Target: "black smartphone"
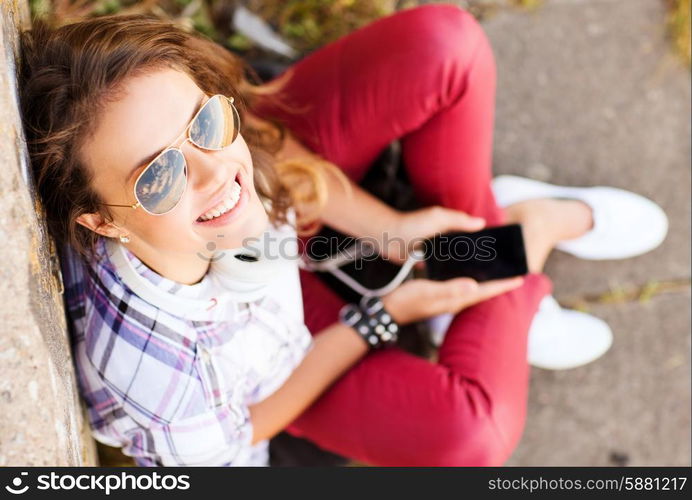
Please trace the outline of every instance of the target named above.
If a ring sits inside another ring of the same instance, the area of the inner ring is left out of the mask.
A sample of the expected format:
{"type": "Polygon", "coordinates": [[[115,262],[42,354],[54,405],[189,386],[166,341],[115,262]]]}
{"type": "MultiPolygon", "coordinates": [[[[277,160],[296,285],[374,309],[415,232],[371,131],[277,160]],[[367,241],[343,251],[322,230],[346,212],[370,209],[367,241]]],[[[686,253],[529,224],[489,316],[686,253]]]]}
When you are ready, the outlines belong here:
{"type": "Polygon", "coordinates": [[[479,282],[522,275],[528,273],[525,249],[521,225],[516,224],[488,228],[475,232],[452,232],[436,236],[424,242],[426,272],[428,279],[441,280],[464,276],[473,278],[479,282]]]}
{"type": "MultiPolygon", "coordinates": [[[[401,267],[377,255],[370,255],[366,258],[356,259],[341,266],[340,270],[368,289],[376,289],[386,286],[396,277],[401,267]]],[[[321,229],[318,236],[309,239],[305,249],[309,258],[321,261],[330,256],[347,255],[346,250],[358,241],[357,238],[351,237],[326,226],[321,229]]],[[[318,272],[317,276],[342,298],[346,302],[359,302],[362,295],[351,288],[342,281],[328,272],[318,272]]]]}

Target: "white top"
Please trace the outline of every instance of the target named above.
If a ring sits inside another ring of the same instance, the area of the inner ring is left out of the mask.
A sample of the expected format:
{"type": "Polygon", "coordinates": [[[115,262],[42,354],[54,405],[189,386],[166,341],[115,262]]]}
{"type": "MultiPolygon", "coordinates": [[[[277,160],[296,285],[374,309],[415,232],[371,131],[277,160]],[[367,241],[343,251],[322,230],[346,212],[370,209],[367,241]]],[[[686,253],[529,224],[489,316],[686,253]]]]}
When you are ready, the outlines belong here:
{"type": "Polygon", "coordinates": [[[247,407],[266,398],[283,384],[313,345],[312,337],[303,321],[303,307],[300,287],[295,230],[289,224],[275,229],[270,223],[257,248],[288,248],[288,254],[280,256],[265,251],[258,262],[242,262],[221,251],[201,282],[194,285],[183,285],[158,275],[122,245],[112,240],[105,242],[107,258],[92,272],[81,275],[83,281],[76,285],[79,266],[67,268],[66,292],[76,335],[74,346],[80,389],[87,404],[94,437],[105,444],[121,447],[126,455],[133,456],[139,465],[186,465],[265,466],[269,464],[268,439],[251,446],[252,426],[247,407]]]}

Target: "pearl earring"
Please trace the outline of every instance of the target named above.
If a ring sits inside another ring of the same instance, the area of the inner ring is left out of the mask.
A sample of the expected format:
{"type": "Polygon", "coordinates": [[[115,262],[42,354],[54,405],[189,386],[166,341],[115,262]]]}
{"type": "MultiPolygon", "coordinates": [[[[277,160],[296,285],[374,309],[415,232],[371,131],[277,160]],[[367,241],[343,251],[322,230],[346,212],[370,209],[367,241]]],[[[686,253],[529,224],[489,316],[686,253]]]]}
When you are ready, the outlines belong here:
{"type": "Polygon", "coordinates": [[[122,243],[126,243],[130,242],[130,238],[128,235],[124,235],[122,233],[119,237],[120,242],[122,243]]]}

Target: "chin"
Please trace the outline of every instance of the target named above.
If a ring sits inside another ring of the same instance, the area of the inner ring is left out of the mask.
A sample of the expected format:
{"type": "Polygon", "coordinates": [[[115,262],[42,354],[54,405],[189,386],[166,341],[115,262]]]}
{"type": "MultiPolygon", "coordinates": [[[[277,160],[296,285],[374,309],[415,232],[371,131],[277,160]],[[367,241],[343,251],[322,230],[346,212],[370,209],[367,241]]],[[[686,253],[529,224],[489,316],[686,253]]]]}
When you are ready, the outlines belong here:
{"type": "Polygon", "coordinates": [[[233,249],[242,246],[245,241],[252,238],[257,238],[265,232],[269,221],[269,217],[263,205],[258,197],[253,197],[247,207],[248,211],[244,221],[232,229],[228,228],[224,228],[219,234],[223,233],[227,237],[216,240],[219,249],[233,249]]]}

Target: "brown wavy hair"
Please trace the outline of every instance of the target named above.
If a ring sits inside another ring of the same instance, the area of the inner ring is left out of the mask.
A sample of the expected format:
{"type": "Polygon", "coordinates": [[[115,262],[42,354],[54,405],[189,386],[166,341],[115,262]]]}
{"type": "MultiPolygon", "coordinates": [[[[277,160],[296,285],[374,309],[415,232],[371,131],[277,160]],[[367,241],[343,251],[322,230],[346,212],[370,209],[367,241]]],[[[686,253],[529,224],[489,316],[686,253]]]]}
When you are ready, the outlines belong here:
{"type": "MultiPolygon", "coordinates": [[[[186,31],[170,22],[146,14],[102,16],[54,28],[39,20],[34,21],[32,28],[21,34],[21,64],[19,72],[20,102],[33,176],[44,211],[49,232],[59,245],[68,243],[87,259],[95,257],[95,245],[100,235],[77,223],[76,218],[83,213],[101,213],[106,220],[112,220],[112,214],[90,186],[92,174],[80,160],[78,153],[106,103],[116,98],[119,87],[127,78],[166,66],[186,72],[205,93],[234,96],[242,122],[246,110],[260,96],[276,96],[279,105],[291,107],[280,100],[280,90],[291,77],[291,70],[268,84],[263,84],[251,66],[240,57],[200,34],[186,31]]],[[[299,235],[313,234],[320,228],[319,215],[326,202],[325,172],[330,169],[345,183],[345,176],[336,166],[319,157],[276,161],[274,155],[280,148],[286,133],[284,125],[269,118],[259,129],[243,122],[243,134],[253,158],[255,185],[259,195],[270,201],[269,219],[273,224],[287,223],[287,210],[293,206],[297,214],[296,228],[299,235]]]]}

